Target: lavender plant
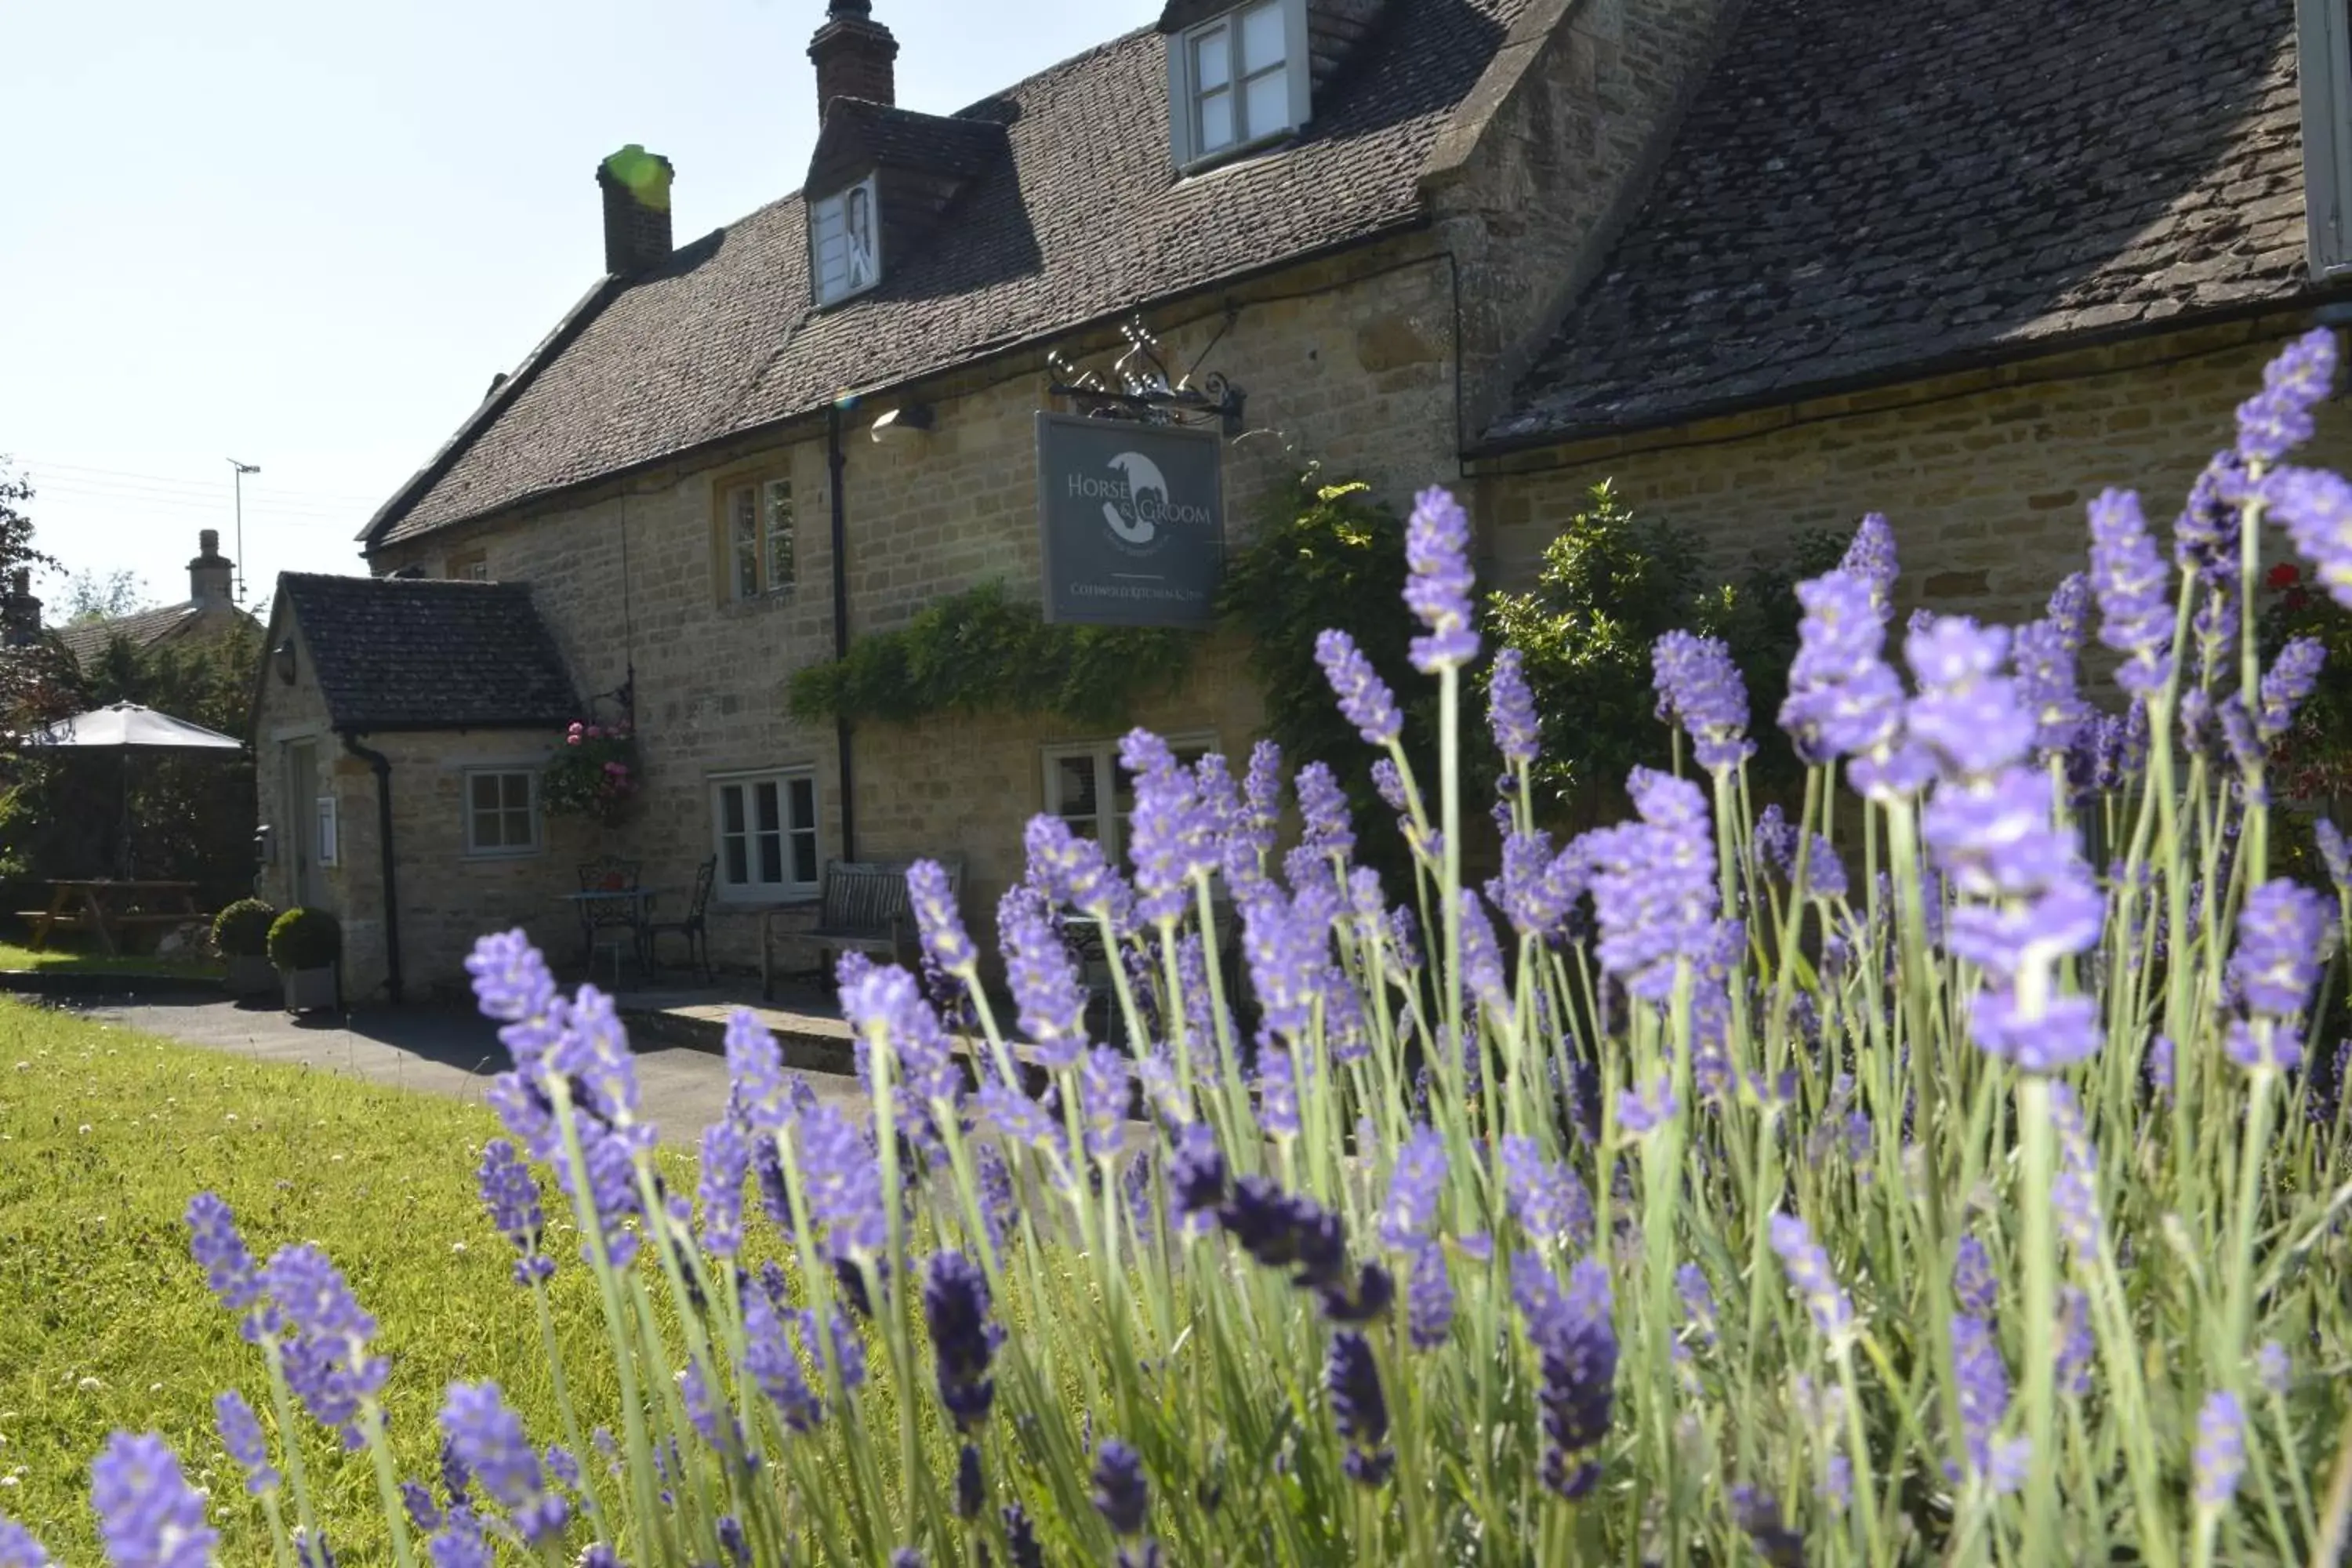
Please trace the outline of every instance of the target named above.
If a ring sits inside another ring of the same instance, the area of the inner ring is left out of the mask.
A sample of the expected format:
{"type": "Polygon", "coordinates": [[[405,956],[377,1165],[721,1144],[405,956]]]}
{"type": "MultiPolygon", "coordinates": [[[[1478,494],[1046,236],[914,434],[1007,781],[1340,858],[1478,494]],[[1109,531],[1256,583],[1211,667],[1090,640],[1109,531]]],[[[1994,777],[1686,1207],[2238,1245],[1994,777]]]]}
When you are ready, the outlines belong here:
{"type": "MultiPolygon", "coordinates": [[[[1413,665],[1434,682],[1444,739],[1436,778],[1418,777],[1400,744],[1396,698],[1344,637],[1320,656],[1411,847],[1411,885],[1389,889],[1354,860],[1359,828],[1320,763],[1299,771],[1300,845],[1276,863],[1277,757],[1185,768],[1140,731],[1123,748],[1138,787],[1129,876],[1051,816],[1030,825],[1028,877],[998,910],[1010,1021],[935,868],[909,877],[929,965],[967,994],[977,1033],[950,1037],[914,974],[853,960],[840,977],[866,1095],[856,1115],[816,1103],[749,1014],[729,1028],[727,1116],[706,1133],[697,1199],[664,1187],[612,1003],[588,986],[567,997],[519,933],[483,940],[469,968],[514,1061],[491,1095],[514,1140],[487,1152],[480,1185],[547,1345],[562,1430],[531,1435],[490,1384],[448,1390],[440,1492],[395,1472],[372,1321],[327,1258],[299,1245],[257,1263],[216,1198],[189,1205],[195,1260],[258,1354],[276,1442],[240,1394],[223,1395],[219,1432],[285,1565],[333,1561],[294,1431],[298,1406],[370,1456],[396,1563],[464,1568],[506,1551],[550,1563],[1307,1563],[2336,1562],[2352,1508],[2352,1313],[2346,1296],[2352,1104],[2310,1071],[2334,940],[2352,915],[2340,841],[2326,833],[2332,891],[2273,878],[2264,746],[2312,684],[2309,651],[2263,669],[2247,606],[2272,525],[2352,605],[2352,486],[2285,462],[2334,374],[2333,341],[2315,332],[2280,356],[2176,526],[2170,562],[2130,493],[2093,502],[2089,563],[2023,628],[1917,616],[1891,662],[1894,535],[1867,518],[1840,567],[1801,586],[1806,619],[1779,719],[1811,770],[1796,813],[1750,811],[1751,700],[1719,645],[1677,635],[1656,647],[1660,716],[1685,731],[1688,772],[1633,774],[1634,818],[1556,846],[1534,813],[1538,728],[1510,649],[1489,681],[1501,780],[1461,777],[1462,691],[1479,657],[1464,513],[1442,490],[1422,495],[1406,537],[1413,665]],[[589,1272],[607,1328],[617,1432],[586,1434],[546,1304],[550,1273],[589,1272]],[[1120,1039],[1090,1038],[1067,925],[1099,933],[1120,1039]],[[1464,812],[1499,797],[1499,875],[1467,885],[1464,812]],[[2096,710],[2077,667],[2091,635],[2119,658],[2120,712],[2096,710]],[[582,1241],[578,1260],[549,1251],[542,1169],[582,1241]]],[[[104,1542],[118,1564],[208,1563],[215,1531],[160,1439],[119,1434],[93,1469],[104,1542]]],[[[45,1562],[30,1537],[0,1521],[0,1564],[45,1562]]]]}

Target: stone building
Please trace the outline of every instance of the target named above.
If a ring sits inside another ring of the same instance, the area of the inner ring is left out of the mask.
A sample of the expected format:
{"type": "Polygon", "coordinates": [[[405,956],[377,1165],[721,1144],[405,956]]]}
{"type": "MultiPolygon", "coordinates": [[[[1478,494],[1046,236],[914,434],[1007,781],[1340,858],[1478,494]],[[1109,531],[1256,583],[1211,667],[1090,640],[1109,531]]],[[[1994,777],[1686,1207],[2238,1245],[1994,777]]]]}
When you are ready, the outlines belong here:
{"type": "MultiPolygon", "coordinates": [[[[253,617],[236,605],[234,593],[235,563],[220,554],[218,531],[200,530],[198,554],[188,562],[189,595],[187,600],[121,616],[58,628],[54,633],[57,642],[86,669],[114,640],[124,640],[138,649],[197,643],[256,626],[253,617]]],[[[38,601],[30,601],[30,617],[37,625],[38,601]]],[[[23,600],[27,590],[20,584],[11,603],[23,600]]]]}
{"type": "MultiPolygon", "coordinates": [[[[2300,37],[2288,0],[2225,8],[2177,0],[1936,0],[1910,8],[1819,0],[1169,0],[1160,19],[952,114],[895,102],[896,41],[867,0],[833,0],[811,47],[821,132],[802,190],[683,246],[674,244],[669,162],[633,146],[599,165],[605,274],[370,523],[362,542],[372,572],[525,584],[572,691],[625,702],[643,752],[643,795],[626,825],[468,868],[459,795],[402,781],[464,772],[468,730],[402,742],[393,795],[447,819],[394,833],[408,984],[453,984],[470,932],[516,921],[561,946],[575,859],[597,847],[639,859],[646,883],[682,893],[706,859],[720,864],[712,945],[721,963],[756,962],[765,911],[805,905],[827,860],[960,858],[975,920],[1017,874],[1023,820],[1053,810],[1118,845],[1115,734],[1013,716],[806,726],[786,713],[788,678],[954,593],[995,579],[1029,604],[1046,596],[1039,413],[1088,408],[1059,388],[1149,330],[1171,382],[1244,390],[1219,444],[1224,539],[1236,542],[1308,462],[1400,502],[1432,480],[1468,485],[1488,582],[1517,582],[1595,479],[1612,475],[1637,509],[1701,528],[1727,558],[1876,507],[1895,516],[1916,594],[2000,615],[2024,607],[2077,547],[2081,500],[2106,482],[2184,485],[2272,346],[2328,308],[2352,164],[2351,108],[2299,89],[2298,53],[2346,47],[2325,16],[2300,37]],[[431,915],[407,901],[424,885],[452,889],[431,915]]],[[[1185,745],[1245,750],[1263,716],[1231,635],[1206,631],[1185,684],[1127,715],[1185,745]]],[[[553,719],[502,736],[516,763],[562,743],[553,719]]],[[[265,757],[264,820],[300,810],[265,757]]],[[[383,899],[356,879],[332,890],[362,921],[383,899]]],[[[259,703],[263,743],[300,683],[259,703]]],[[[351,977],[361,992],[384,979],[380,956],[351,977]]]]}
{"type": "MultiPolygon", "coordinates": [[[[1740,13],[1630,225],[1597,257],[1552,340],[1469,455],[1496,572],[1523,573],[1593,483],[1608,478],[1636,512],[1691,526],[1730,567],[1810,528],[1848,528],[1864,510],[1889,515],[1905,555],[1904,601],[2003,620],[2025,619],[2086,551],[2084,504],[2109,485],[2140,489],[2152,519],[2168,519],[2282,342],[2345,309],[2352,105],[2335,97],[2347,53],[2341,12],[2275,0],[2218,7],[2183,0],[1936,0],[1894,7],[1853,0],[1752,0],[1740,13]]],[[[2307,461],[2352,463],[2352,423],[2332,404],[2307,461]]]]}

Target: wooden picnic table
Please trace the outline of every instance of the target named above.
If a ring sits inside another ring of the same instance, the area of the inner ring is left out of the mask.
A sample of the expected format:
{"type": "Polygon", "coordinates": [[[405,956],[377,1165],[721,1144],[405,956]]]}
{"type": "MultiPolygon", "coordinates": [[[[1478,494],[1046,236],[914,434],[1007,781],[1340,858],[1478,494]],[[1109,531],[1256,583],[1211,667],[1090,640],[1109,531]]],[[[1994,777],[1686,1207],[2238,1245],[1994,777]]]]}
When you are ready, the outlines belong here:
{"type": "Polygon", "coordinates": [[[52,898],[46,910],[20,911],[20,917],[32,921],[31,950],[42,951],[55,928],[91,931],[109,957],[120,954],[119,932],[138,926],[175,926],[203,920],[194,897],[197,884],[192,881],[98,879],[52,880],[52,898]]]}

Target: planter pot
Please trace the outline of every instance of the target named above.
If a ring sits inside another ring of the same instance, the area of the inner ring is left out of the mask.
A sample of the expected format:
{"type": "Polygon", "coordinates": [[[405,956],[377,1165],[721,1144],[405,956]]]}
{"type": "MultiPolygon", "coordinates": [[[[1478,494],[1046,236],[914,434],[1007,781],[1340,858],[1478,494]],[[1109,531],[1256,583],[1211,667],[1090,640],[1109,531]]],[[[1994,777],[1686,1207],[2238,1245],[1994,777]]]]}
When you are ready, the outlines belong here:
{"type": "Polygon", "coordinates": [[[265,955],[231,955],[226,961],[226,986],[230,994],[239,997],[259,996],[275,992],[278,985],[278,972],[265,955]]]}
{"type": "Polygon", "coordinates": [[[284,992],[284,1005],[289,1013],[322,1008],[335,1008],[340,1006],[339,968],[331,965],[315,969],[278,971],[284,992]]]}

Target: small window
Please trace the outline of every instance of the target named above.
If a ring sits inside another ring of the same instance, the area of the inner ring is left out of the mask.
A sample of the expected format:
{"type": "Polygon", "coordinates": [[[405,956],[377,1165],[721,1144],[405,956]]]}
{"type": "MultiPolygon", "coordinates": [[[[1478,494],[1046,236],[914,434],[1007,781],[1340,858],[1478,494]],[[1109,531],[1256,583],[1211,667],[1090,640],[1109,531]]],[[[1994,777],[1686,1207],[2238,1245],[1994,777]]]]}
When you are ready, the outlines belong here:
{"type": "Polygon", "coordinates": [[[2298,5],[2301,21],[2299,84],[2303,120],[2308,261],[2313,276],[2323,279],[2352,269],[2352,24],[2342,3],[2298,5]]]}
{"type": "Polygon", "coordinates": [[[727,491],[725,506],[725,540],[730,597],[748,601],[792,587],[795,570],[795,514],[791,480],[773,479],[758,483],[735,486],[727,491]]]}
{"type": "Polygon", "coordinates": [[[466,773],[466,850],[470,855],[509,855],[533,852],[540,848],[537,774],[528,770],[478,770],[466,773]]]}
{"type": "Polygon", "coordinates": [[[486,552],[478,549],[452,553],[447,559],[445,575],[449,579],[473,581],[489,581],[489,574],[486,552]]]}
{"type": "MultiPolygon", "coordinates": [[[[1045,754],[1045,810],[1066,820],[1077,836],[1097,840],[1115,862],[1126,854],[1126,827],[1134,808],[1133,777],[1119,763],[1117,742],[1048,747],[1045,754]]],[[[1168,742],[1179,763],[1189,767],[1217,747],[1213,736],[1191,736],[1168,742]]]]}
{"type": "Polygon", "coordinates": [[[881,250],[877,177],[869,174],[863,181],[834,195],[815,200],[808,209],[814,298],[819,305],[830,305],[871,289],[880,281],[881,250]]]}
{"type": "Polygon", "coordinates": [[[717,890],[721,898],[751,901],[814,894],[820,878],[816,787],[813,771],[799,770],[769,773],[736,775],[712,781],[713,847],[718,861],[717,890]]]}
{"type": "Polygon", "coordinates": [[[1303,0],[1260,0],[1186,33],[1171,47],[1172,138],[1180,165],[1196,164],[1286,133],[1306,122],[1307,89],[1303,0]]]}
{"type": "Polygon", "coordinates": [[[314,804],[316,818],[316,860],[319,865],[331,867],[339,864],[339,828],[338,798],[330,795],[317,796],[314,804]]]}

